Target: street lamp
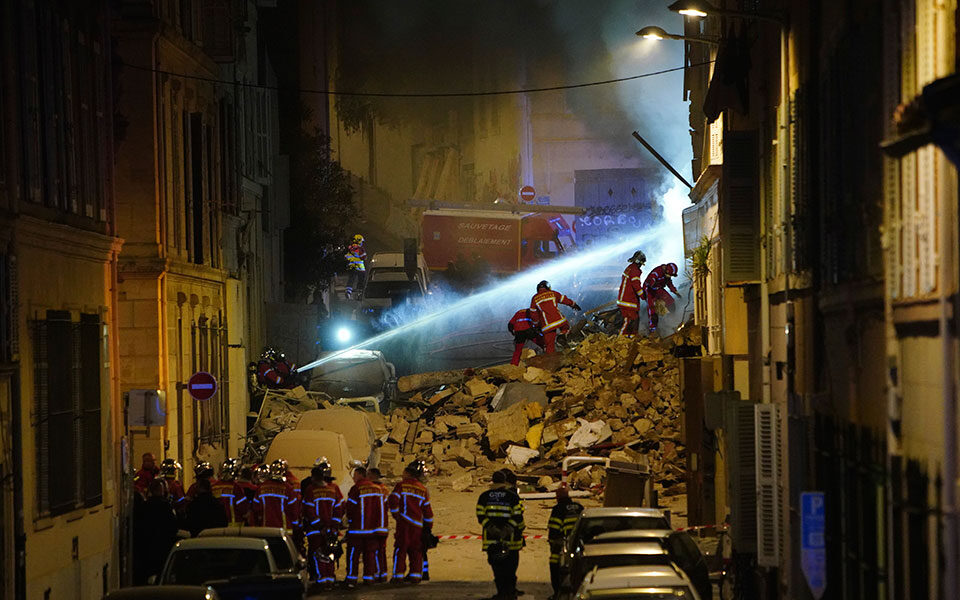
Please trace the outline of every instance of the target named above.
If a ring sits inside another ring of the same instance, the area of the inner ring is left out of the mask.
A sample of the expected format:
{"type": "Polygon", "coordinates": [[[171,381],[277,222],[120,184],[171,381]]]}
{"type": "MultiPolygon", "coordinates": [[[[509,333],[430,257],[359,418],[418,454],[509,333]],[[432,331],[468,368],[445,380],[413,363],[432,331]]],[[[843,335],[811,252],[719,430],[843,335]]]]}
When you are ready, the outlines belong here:
{"type": "Polygon", "coordinates": [[[705,36],[687,36],[668,33],[660,27],[654,26],[646,26],[636,32],[636,35],[645,39],[660,40],[666,39],[677,40],[681,40],[715,45],[719,45],[719,39],[705,36]]]}
{"type": "Polygon", "coordinates": [[[706,0],[677,0],[668,7],[669,10],[691,17],[724,16],[746,18],[751,18],[773,22],[783,26],[785,25],[785,20],[782,14],[776,13],[761,13],[745,12],[718,8],[706,0]]]}

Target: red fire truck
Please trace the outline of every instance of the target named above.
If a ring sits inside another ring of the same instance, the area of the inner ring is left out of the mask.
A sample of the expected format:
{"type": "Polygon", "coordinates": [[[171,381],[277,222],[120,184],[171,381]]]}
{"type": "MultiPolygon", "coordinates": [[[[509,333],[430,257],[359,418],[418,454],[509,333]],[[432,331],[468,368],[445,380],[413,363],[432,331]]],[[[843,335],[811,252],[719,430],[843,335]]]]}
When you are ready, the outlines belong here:
{"type": "Polygon", "coordinates": [[[444,270],[459,258],[469,260],[482,259],[495,273],[514,273],[559,256],[574,246],[573,232],[561,214],[511,212],[492,210],[448,209],[424,210],[421,223],[421,235],[423,254],[430,270],[444,270]]]}

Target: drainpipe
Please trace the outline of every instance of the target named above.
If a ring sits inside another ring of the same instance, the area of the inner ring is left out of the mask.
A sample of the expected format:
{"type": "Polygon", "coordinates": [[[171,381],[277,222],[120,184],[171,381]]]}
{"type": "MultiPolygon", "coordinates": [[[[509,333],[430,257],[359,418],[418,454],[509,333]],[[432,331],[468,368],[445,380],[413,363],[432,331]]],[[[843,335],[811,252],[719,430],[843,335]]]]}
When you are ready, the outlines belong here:
{"type": "Polygon", "coordinates": [[[958,461],[957,444],[957,418],[956,393],[954,376],[955,362],[953,322],[958,318],[956,314],[951,315],[952,303],[950,297],[956,266],[954,252],[956,247],[948,241],[953,239],[952,225],[955,218],[948,206],[946,197],[942,195],[939,219],[939,235],[941,241],[939,279],[939,329],[942,346],[942,388],[944,413],[943,428],[944,457],[942,495],[943,527],[943,598],[960,598],[960,584],[958,570],[960,559],[958,516],[957,511],[958,461]]]}

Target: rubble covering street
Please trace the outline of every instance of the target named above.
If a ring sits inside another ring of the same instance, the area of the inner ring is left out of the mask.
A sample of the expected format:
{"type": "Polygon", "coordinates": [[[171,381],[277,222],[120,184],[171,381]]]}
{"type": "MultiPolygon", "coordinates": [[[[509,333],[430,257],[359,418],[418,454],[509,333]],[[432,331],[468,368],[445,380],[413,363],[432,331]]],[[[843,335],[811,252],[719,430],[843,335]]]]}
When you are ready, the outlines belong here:
{"type": "MultiPolygon", "coordinates": [[[[547,356],[532,356],[532,350],[520,366],[502,365],[484,369],[417,374],[400,378],[399,386],[408,396],[386,419],[387,438],[381,453],[381,466],[386,473],[398,474],[404,465],[418,456],[426,459],[440,479],[459,492],[485,483],[493,471],[508,465],[537,490],[552,491],[559,485],[561,460],[568,455],[589,455],[648,465],[655,488],[661,496],[684,494],[685,450],[681,440],[682,407],[679,390],[679,361],[671,352],[678,343],[699,344],[699,340],[684,339],[682,334],[661,340],[623,338],[593,333],[568,352],[547,356]]],[[[600,490],[606,477],[601,466],[595,465],[569,473],[569,483],[575,488],[600,490]]]]}

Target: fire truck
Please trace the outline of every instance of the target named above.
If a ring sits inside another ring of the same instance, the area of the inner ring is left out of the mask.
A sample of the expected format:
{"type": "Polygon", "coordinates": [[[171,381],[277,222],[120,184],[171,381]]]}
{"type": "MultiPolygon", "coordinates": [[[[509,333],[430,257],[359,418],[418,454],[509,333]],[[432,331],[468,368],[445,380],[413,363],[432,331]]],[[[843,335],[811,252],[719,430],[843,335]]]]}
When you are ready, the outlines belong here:
{"type": "Polygon", "coordinates": [[[559,256],[575,247],[573,231],[560,213],[524,211],[525,206],[518,205],[516,211],[443,208],[423,211],[421,223],[421,240],[423,255],[430,270],[445,270],[458,259],[481,260],[488,264],[492,272],[503,274],[515,273],[559,256]]]}

